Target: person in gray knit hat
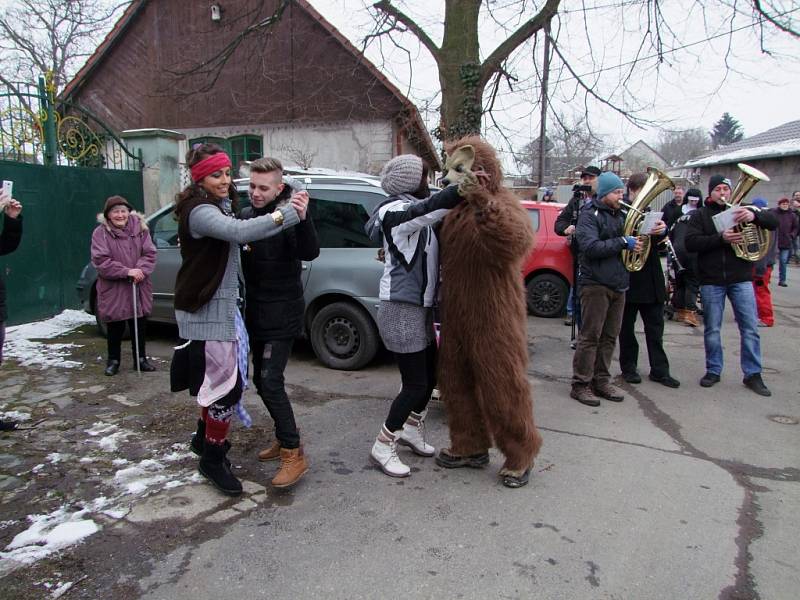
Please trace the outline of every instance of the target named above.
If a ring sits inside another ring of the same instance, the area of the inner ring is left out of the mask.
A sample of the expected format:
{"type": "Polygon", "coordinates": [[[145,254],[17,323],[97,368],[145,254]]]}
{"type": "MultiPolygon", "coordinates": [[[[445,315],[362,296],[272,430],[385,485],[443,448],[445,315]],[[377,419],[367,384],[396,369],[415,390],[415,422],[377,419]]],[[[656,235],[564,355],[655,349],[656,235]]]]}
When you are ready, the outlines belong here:
{"type": "Polygon", "coordinates": [[[380,334],[386,348],[394,353],[401,374],[402,388],[392,403],[388,415],[373,445],[370,456],[385,474],[396,477],[410,476],[410,468],[400,460],[396,452],[397,443],[408,446],[417,455],[432,457],[436,449],[425,441],[424,420],[428,401],[435,385],[436,355],[432,312],[438,281],[438,243],[434,226],[462,200],[457,188],[452,186],[430,197],[427,181],[428,170],[420,158],[413,155],[401,155],[389,161],[381,171],[381,186],[390,196],[375,209],[365,228],[373,241],[382,241],[384,270],[380,283],[380,303],[377,322],[380,334]]]}

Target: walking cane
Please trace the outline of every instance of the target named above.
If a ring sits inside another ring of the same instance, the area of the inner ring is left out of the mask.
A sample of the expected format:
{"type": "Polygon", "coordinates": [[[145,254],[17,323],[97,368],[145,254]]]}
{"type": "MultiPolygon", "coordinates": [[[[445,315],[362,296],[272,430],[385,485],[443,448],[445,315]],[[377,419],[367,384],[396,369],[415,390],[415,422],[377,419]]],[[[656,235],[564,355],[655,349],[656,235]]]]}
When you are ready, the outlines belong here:
{"type": "Polygon", "coordinates": [[[131,279],[132,287],[133,309],[133,313],[134,333],[133,331],[134,338],[135,360],[137,373],[141,374],[139,350],[138,329],[138,319],[137,296],[138,298],[137,289],[137,285],[135,281],[131,279]]]}

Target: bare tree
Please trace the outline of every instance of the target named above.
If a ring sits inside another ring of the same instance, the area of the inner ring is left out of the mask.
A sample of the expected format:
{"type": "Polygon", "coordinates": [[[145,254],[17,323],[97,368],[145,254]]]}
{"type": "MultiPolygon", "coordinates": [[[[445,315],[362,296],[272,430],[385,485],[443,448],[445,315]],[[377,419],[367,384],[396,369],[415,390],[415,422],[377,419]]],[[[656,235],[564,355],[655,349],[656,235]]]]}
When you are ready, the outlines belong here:
{"type": "Polygon", "coordinates": [[[15,83],[20,81],[35,82],[40,75],[50,72],[57,91],[61,90],[95,48],[127,2],[114,2],[110,0],[15,0],[0,12],[0,56],[2,63],[0,70],[0,81],[16,93],[15,83]]]}
{"type": "Polygon", "coordinates": [[[671,167],[681,165],[692,158],[702,154],[710,149],[710,139],[708,133],[702,128],[695,128],[687,130],[671,131],[661,131],[656,149],[671,167]]]}
{"type": "MultiPolygon", "coordinates": [[[[544,183],[554,183],[560,177],[569,175],[571,170],[588,164],[604,150],[605,145],[601,137],[595,134],[589,126],[585,116],[571,117],[560,114],[556,114],[546,139],[547,154],[544,183]]],[[[539,165],[539,140],[537,139],[525,145],[520,153],[514,156],[518,165],[525,167],[533,180],[537,180],[539,165]]]]}
{"type": "Polygon", "coordinates": [[[312,150],[310,146],[306,143],[293,140],[280,146],[279,145],[278,150],[282,155],[286,156],[298,166],[304,169],[311,169],[318,154],[318,150],[312,150]]]}

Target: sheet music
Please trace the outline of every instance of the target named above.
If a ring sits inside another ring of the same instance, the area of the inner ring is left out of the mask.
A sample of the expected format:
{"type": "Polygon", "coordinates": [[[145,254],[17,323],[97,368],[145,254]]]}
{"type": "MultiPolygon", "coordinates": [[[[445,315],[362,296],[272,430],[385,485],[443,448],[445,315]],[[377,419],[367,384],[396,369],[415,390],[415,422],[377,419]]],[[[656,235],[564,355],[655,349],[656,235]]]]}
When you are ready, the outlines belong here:
{"type": "Polygon", "coordinates": [[[663,212],[651,211],[646,213],[640,229],[640,235],[647,235],[651,234],[653,229],[655,225],[658,221],[662,220],[663,212]]]}
{"type": "Polygon", "coordinates": [[[712,216],[713,223],[716,229],[719,233],[731,228],[736,224],[735,218],[736,208],[730,208],[712,216]]]}

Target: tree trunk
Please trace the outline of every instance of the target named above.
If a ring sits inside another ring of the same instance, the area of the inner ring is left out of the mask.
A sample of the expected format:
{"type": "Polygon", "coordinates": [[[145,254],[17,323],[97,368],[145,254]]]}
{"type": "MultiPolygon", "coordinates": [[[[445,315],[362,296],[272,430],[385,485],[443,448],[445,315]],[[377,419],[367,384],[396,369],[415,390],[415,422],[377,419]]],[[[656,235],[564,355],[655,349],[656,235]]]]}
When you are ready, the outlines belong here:
{"type": "Polygon", "coordinates": [[[485,83],[481,83],[481,72],[478,31],[478,20],[482,0],[446,0],[445,9],[445,25],[443,39],[438,59],[439,80],[442,92],[441,121],[436,134],[441,140],[455,139],[464,135],[480,132],[482,112],[482,99],[485,83]]]}

